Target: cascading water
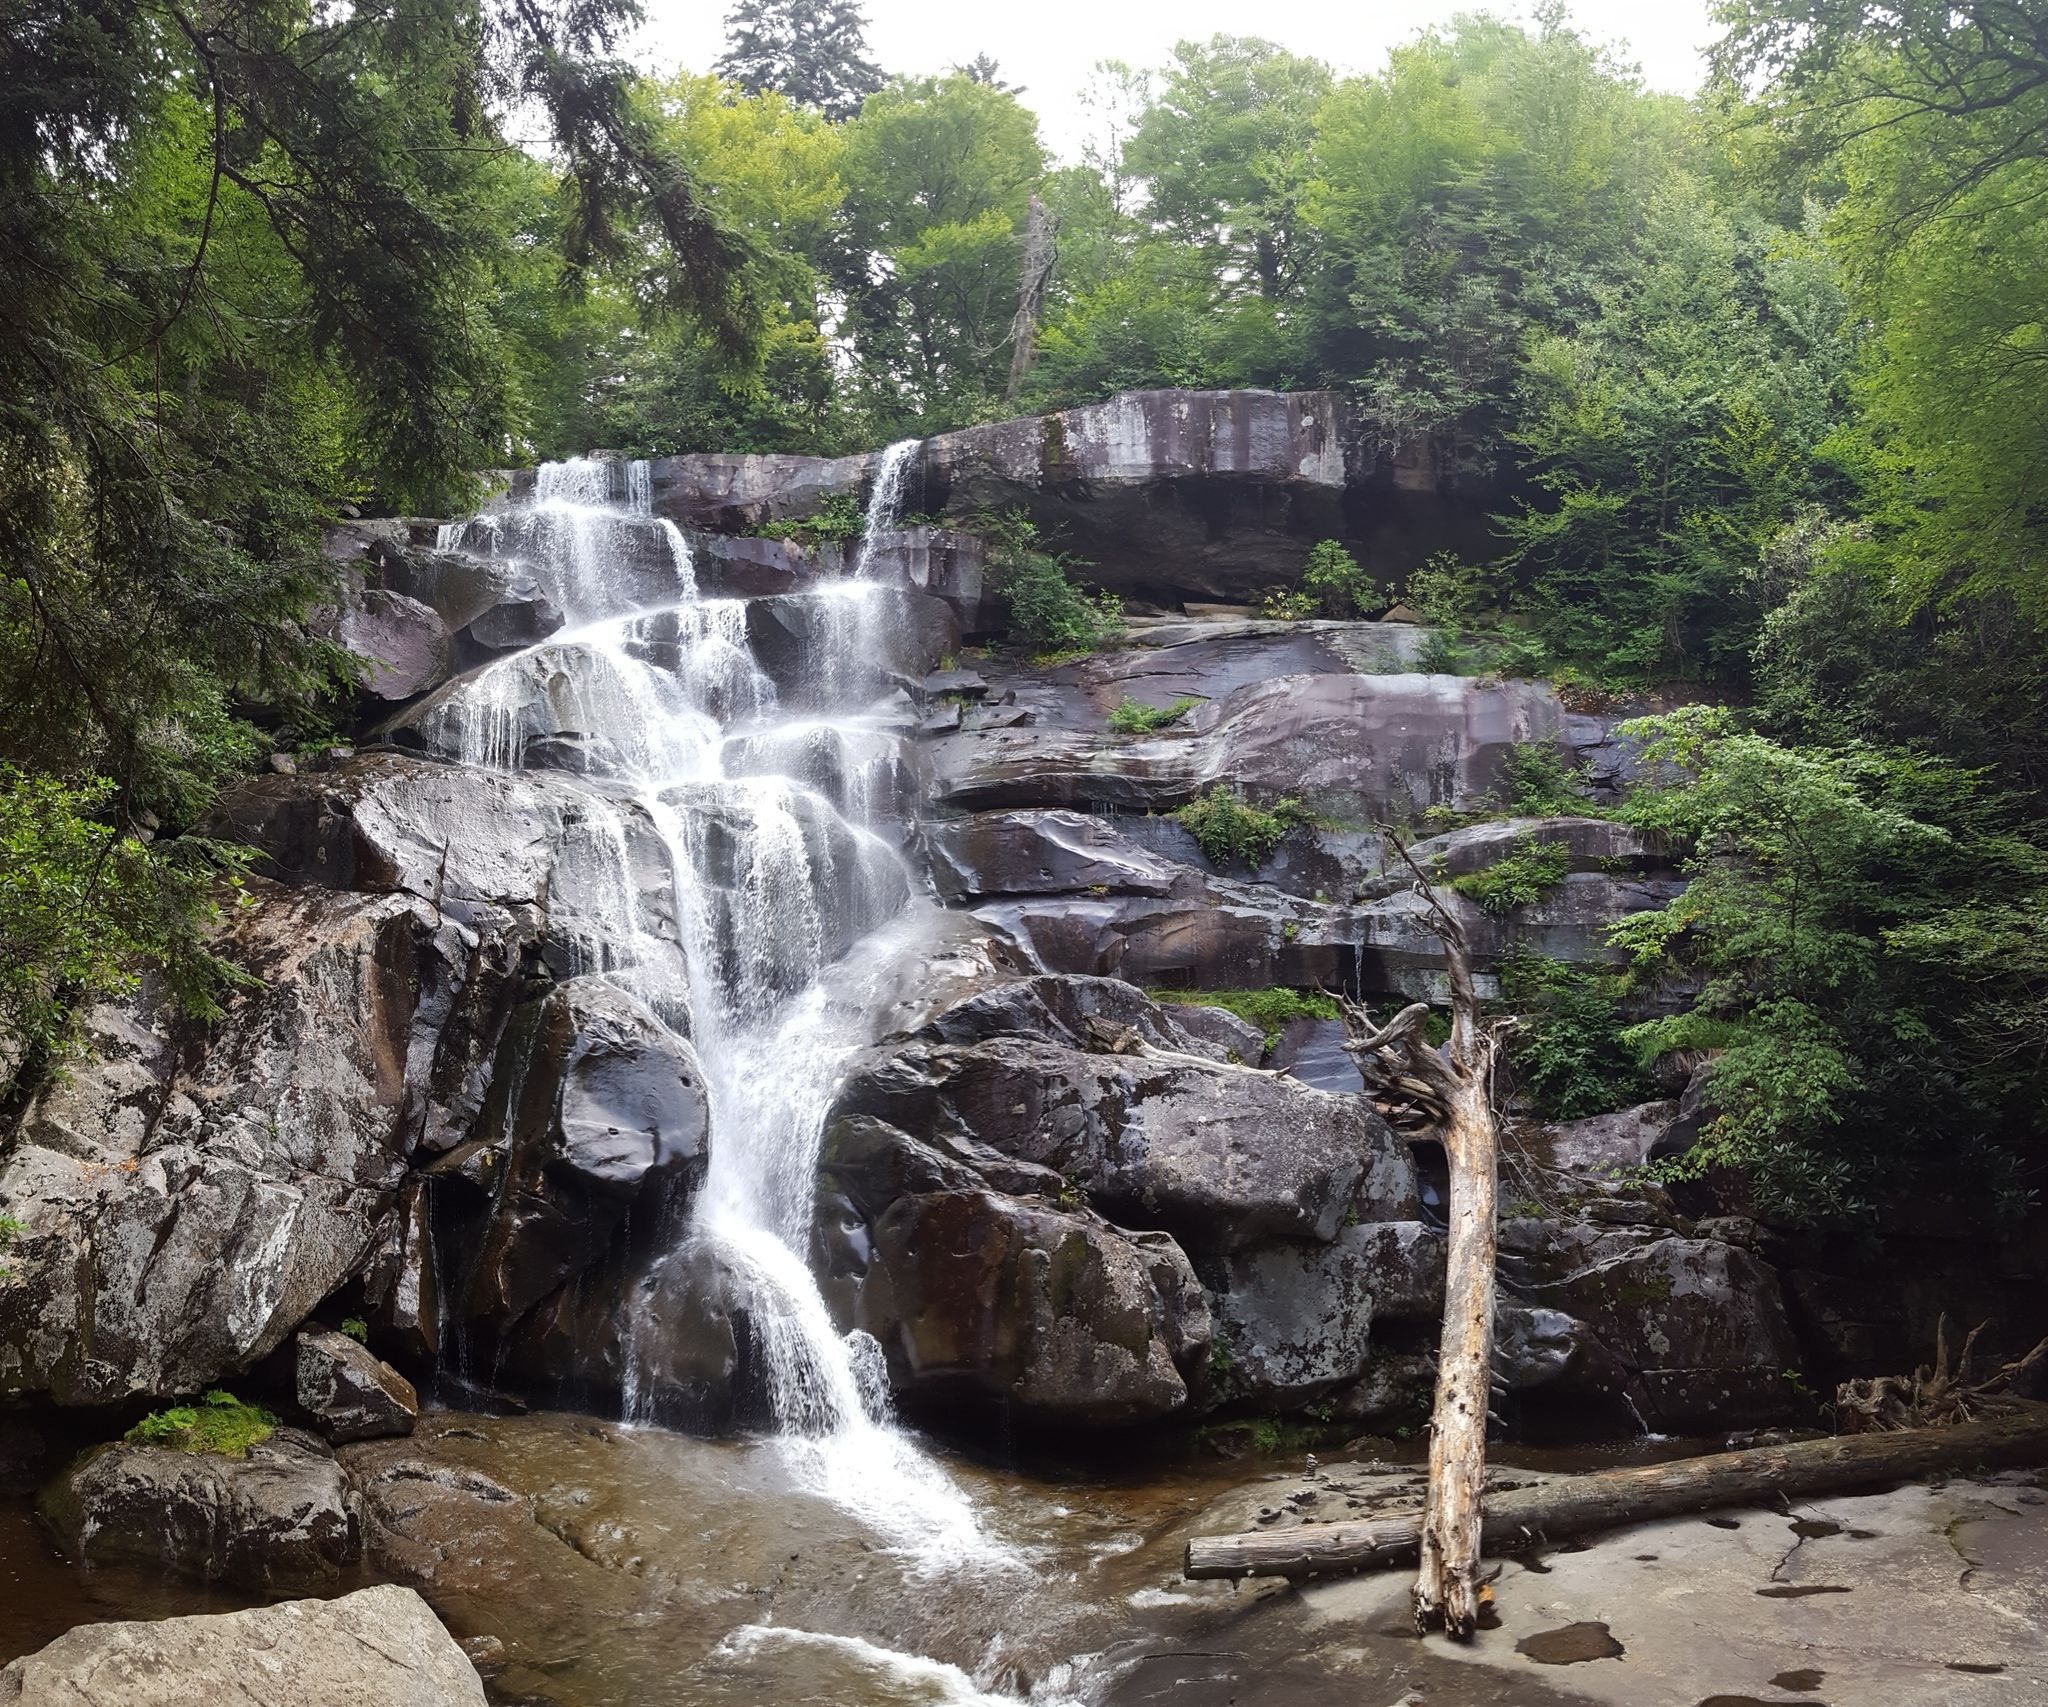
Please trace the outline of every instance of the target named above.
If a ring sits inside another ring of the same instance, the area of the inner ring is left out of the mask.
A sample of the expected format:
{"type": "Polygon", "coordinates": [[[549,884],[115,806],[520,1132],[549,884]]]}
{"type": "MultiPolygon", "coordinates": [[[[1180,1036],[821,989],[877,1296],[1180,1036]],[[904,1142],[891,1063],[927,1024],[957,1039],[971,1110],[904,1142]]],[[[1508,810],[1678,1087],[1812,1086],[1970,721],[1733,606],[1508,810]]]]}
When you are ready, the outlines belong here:
{"type": "Polygon", "coordinates": [[[592,793],[575,878],[586,891],[577,913],[604,926],[574,947],[578,968],[608,975],[687,1028],[702,1067],[711,1109],[710,1163],[685,1224],[627,1304],[627,1419],[651,1417],[649,1351],[671,1326],[661,1316],[689,1287],[666,1284],[674,1273],[713,1274],[719,1305],[745,1319],[767,1406],[796,1475],[931,1562],[997,1556],[955,1485],[891,1423],[879,1346],[835,1327],[807,1264],[815,1175],[825,1116],[848,1055],[867,1041],[894,940],[907,940],[920,901],[890,830],[902,766],[901,735],[876,708],[887,685],[875,540],[895,522],[915,441],[890,447],[877,469],[855,575],[773,601],[779,632],[802,636],[804,711],[794,713],[760,661],[746,602],[700,597],[685,536],[653,515],[648,465],[591,458],[543,467],[529,500],[444,530],[441,543],[494,557],[562,613],[556,633],[483,669],[444,704],[426,731],[453,758],[506,770],[575,751],[592,793]],[[643,921],[626,844],[625,813],[644,813],[669,849],[681,948],[643,921]]]}

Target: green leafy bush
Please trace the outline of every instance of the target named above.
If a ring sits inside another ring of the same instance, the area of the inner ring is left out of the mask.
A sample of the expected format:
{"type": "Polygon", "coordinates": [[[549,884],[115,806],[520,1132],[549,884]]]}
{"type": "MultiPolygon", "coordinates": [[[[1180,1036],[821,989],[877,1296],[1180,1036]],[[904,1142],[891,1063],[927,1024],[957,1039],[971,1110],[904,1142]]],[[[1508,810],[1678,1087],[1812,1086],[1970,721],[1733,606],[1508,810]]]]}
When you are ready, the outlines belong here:
{"type": "Polygon", "coordinates": [[[1207,793],[1170,814],[1190,831],[1207,859],[1219,865],[1236,862],[1253,868],[1267,860],[1290,830],[1311,820],[1299,802],[1290,798],[1278,801],[1267,811],[1247,803],[1240,794],[1218,783],[1207,793]]]}
{"type": "Polygon", "coordinates": [[[757,537],[794,540],[810,548],[822,543],[845,544],[860,538],[865,529],[865,511],[856,492],[847,491],[831,494],[817,512],[808,517],[770,521],[757,529],[757,537]]]}
{"type": "Polygon", "coordinates": [[[279,1418],[263,1407],[245,1403],[224,1390],[207,1391],[197,1406],[178,1406],[147,1415],[128,1432],[127,1440],[193,1453],[210,1453],[232,1457],[245,1457],[250,1447],[268,1438],[279,1425],[279,1418]]]}
{"type": "Polygon", "coordinates": [[[1265,594],[1258,607],[1260,616],[1268,620],[1285,621],[1302,621],[1317,615],[1317,603],[1313,595],[1301,590],[1289,591],[1274,589],[1265,594]]]}
{"type": "Polygon", "coordinates": [[[1071,561],[1043,548],[1037,527],[1021,509],[981,518],[977,528],[987,543],[990,580],[1010,606],[1012,638],[1047,662],[1084,654],[1122,635],[1124,626],[1121,599],[1107,591],[1089,595],[1070,578],[1071,561]]]}
{"type": "Polygon", "coordinates": [[[218,915],[220,897],[235,894],[244,855],[214,842],[191,836],[147,844],[121,827],[116,786],[103,778],[76,786],[0,764],[0,1061],[13,1050],[31,1072],[48,1064],[67,1043],[69,1014],[95,1000],[127,991],[144,965],[162,968],[182,1006],[196,1017],[215,1017],[220,991],[252,981],[205,945],[205,929],[218,915]]]}
{"type": "Polygon", "coordinates": [[[1532,837],[1521,837],[1511,852],[1480,870],[1453,878],[1451,887],[1496,916],[1504,916],[1521,907],[1538,902],[1564,881],[1570,870],[1570,850],[1561,843],[1539,841],[1532,837]]]}
{"type": "Polygon", "coordinates": [[[1509,1046],[1516,1079],[1544,1119],[1573,1120],[1610,1112],[1644,1099],[1651,1089],[1621,1015],[1622,978],[1618,974],[1524,954],[1511,954],[1501,965],[1502,1000],[1524,1020],[1509,1046]]]}
{"type": "Polygon", "coordinates": [[[1286,987],[1277,986],[1265,989],[1200,991],[1153,989],[1147,992],[1155,1001],[1170,1004],[1221,1008],[1262,1029],[1267,1047],[1271,1048],[1286,1025],[1296,1019],[1336,1020],[1342,1016],[1334,999],[1322,994],[1308,994],[1286,987]]]}
{"type": "Polygon", "coordinates": [[[340,1333],[366,1345],[368,1338],[368,1325],[364,1318],[357,1316],[351,1316],[343,1320],[340,1326],[340,1333]]]}
{"type": "Polygon", "coordinates": [[[1545,817],[1588,813],[1592,808],[1585,795],[1582,776],[1555,742],[1519,742],[1505,754],[1502,765],[1502,788],[1508,809],[1516,815],[1545,817]]]}
{"type": "Polygon", "coordinates": [[[1123,697],[1108,719],[1110,729],[1121,734],[1146,734],[1175,724],[1202,701],[1195,697],[1180,697],[1167,707],[1150,707],[1128,695],[1123,697]]]}
{"type": "Polygon", "coordinates": [[[1302,577],[1300,591],[1312,598],[1323,615],[1337,619],[1361,618],[1386,607],[1387,599],[1378,585],[1337,540],[1323,540],[1312,549],[1302,577]]]}

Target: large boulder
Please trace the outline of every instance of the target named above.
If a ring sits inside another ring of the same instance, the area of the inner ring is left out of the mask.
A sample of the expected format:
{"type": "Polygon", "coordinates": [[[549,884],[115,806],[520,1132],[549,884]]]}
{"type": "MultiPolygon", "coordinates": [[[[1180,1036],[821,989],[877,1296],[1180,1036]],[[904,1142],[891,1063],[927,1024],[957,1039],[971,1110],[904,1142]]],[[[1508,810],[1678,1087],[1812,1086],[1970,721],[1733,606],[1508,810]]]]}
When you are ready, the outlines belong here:
{"type": "Polygon", "coordinates": [[[0,1707],[181,1707],[232,1701],[247,1707],[485,1707],[482,1681],[464,1653],[413,1589],[385,1584],[337,1598],[299,1600],[227,1614],[84,1624],[0,1670],[0,1707]]]}
{"type": "Polygon", "coordinates": [[[521,1011],[509,1028],[478,1136],[435,1162],[429,1173],[449,1196],[445,1218],[462,1226],[442,1264],[454,1314],[486,1333],[499,1332],[606,1255],[636,1202],[655,1213],[686,1195],[707,1165],[709,1114],[703,1075],[690,1044],[631,995],[601,977],[582,977],[557,986],[521,1011]]]}
{"type": "Polygon", "coordinates": [[[1613,1197],[1593,1200],[1573,1218],[1508,1220],[1501,1229],[1503,1270],[1519,1300],[1535,1311],[1521,1335],[1504,1335],[1509,1356],[1525,1366],[1512,1385],[1550,1387],[1559,1397],[1602,1398],[1627,1409],[1649,1428],[1676,1434],[1776,1421],[1797,1411],[1800,1398],[1785,1376],[1803,1364],[1775,1269],[1752,1252],[1720,1238],[1684,1236],[1658,1208],[1613,1197]]]}
{"type": "Polygon", "coordinates": [[[147,983],[138,998],[91,1016],[90,1057],[30,1101],[0,1171],[0,1206],[24,1225],[7,1258],[13,1282],[0,1291],[0,1393],[47,1393],[61,1404],[107,1404],[142,1395],[199,1391],[275,1351],[322,1300],[365,1271],[393,1222],[409,1159],[438,1096],[458,1102],[483,1079],[519,959],[519,929],[502,909],[478,908],[464,925],[413,896],[285,892],[258,879],[219,947],[259,981],[229,995],[224,1016],[208,1029],[181,1018],[168,994],[147,983]]]}
{"type": "Polygon", "coordinates": [[[311,1417],[318,1432],[333,1443],[409,1435],[419,1410],[418,1394],[410,1382],[349,1335],[318,1327],[298,1333],[295,1354],[295,1396],[298,1406],[311,1417]]]}
{"type": "Polygon", "coordinates": [[[362,692],[372,700],[399,702],[413,698],[441,682],[448,673],[451,658],[449,629],[431,605],[385,588],[367,588],[352,591],[339,607],[320,614],[313,625],[317,633],[364,660],[359,679],[362,692]]]}
{"type": "Polygon", "coordinates": [[[258,850],[258,871],[285,884],[416,895],[453,919],[512,912],[541,931],[549,963],[564,974],[604,963],[627,943],[681,966],[671,859],[644,806],[553,772],[510,773],[446,765],[388,752],[359,755],[318,776],[249,778],[227,794],[209,826],[258,850]],[[622,907],[621,877],[631,890],[622,907]]]}
{"type": "Polygon", "coordinates": [[[1094,1054],[1024,1036],[1002,1036],[963,1046],[914,1042],[894,1047],[851,1079],[840,1095],[838,1114],[871,1116],[903,1131],[971,1143],[1066,1180],[1072,1192],[1117,1224],[1171,1231],[1196,1258],[1277,1237],[1330,1240],[1354,1211],[1375,1219],[1407,1219],[1417,1204],[1413,1167],[1405,1148],[1360,1100],[1329,1096],[1286,1079],[1181,1053],[1094,1054]]]}
{"type": "Polygon", "coordinates": [[[858,1322],[881,1343],[897,1390],[920,1402],[1000,1404],[1022,1420],[1114,1425],[1164,1418],[1187,1405],[1189,1374],[1202,1368],[1208,1353],[1209,1319],[1202,1292],[1177,1245],[1164,1235],[1121,1232],[1093,1216],[969,1189],[906,1197],[895,1202],[875,1225],[873,1259],[860,1294],[858,1322]]]}
{"type": "Polygon", "coordinates": [[[204,1581],[227,1583],[266,1594],[331,1591],[362,1554],[360,1499],[327,1445],[295,1429],[279,1429],[239,1457],[120,1442],[88,1453],[45,1489],[38,1506],[63,1549],[78,1565],[131,1564],[158,1567],[204,1581]]]}
{"type": "Polygon", "coordinates": [[[984,812],[963,819],[939,821],[927,826],[926,843],[939,894],[950,900],[1036,895],[1116,894],[1167,895],[1184,872],[1173,861],[1138,846],[1112,824],[1091,814],[1068,810],[1028,809],[984,812]]]}

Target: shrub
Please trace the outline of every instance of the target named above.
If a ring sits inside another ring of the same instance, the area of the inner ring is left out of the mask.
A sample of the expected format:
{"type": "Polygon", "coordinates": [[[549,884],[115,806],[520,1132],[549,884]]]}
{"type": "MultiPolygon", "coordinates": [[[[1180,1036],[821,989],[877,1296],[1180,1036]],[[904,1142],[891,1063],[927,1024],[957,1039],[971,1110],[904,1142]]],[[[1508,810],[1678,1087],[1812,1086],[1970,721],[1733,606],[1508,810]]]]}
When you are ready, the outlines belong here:
{"type": "Polygon", "coordinates": [[[1500,971],[1503,1000],[1523,1017],[1523,1025],[1509,1045],[1516,1078],[1543,1118],[1555,1120],[1581,1119],[1627,1106],[1646,1096],[1650,1088],[1622,1018],[1619,1004],[1623,979],[1614,972],[1576,967],[1534,955],[1510,954],[1500,971]]]}
{"type": "Polygon", "coordinates": [[[1167,707],[1150,707],[1126,694],[1110,715],[1108,721],[1111,730],[1124,734],[1147,734],[1176,723],[1202,701],[1195,697],[1180,697],[1167,707]]]}
{"type": "Polygon", "coordinates": [[[1540,900],[1563,881],[1569,872],[1570,852],[1563,844],[1521,837],[1511,852],[1479,871],[1455,877],[1450,886],[1496,916],[1502,916],[1540,900]]]}
{"type": "Polygon", "coordinates": [[[1260,616],[1268,620],[1299,621],[1313,617],[1317,611],[1316,599],[1305,591],[1285,591],[1276,589],[1268,592],[1262,599],[1258,608],[1260,616]]]}
{"type": "Polygon", "coordinates": [[[366,1345],[368,1337],[368,1326],[363,1317],[351,1316],[343,1320],[340,1326],[340,1333],[366,1345]]]}
{"type": "Polygon", "coordinates": [[[270,1437],[280,1420],[267,1409],[246,1403],[219,1389],[207,1392],[197,1406],[178,1406],[147,1415],[128,1432],[127,1440],[193,1453],[211,1453],[232,1457],[245,1457],[249,1448],[270,1437]]]}
{"type": "Polygon", "coordinates": [[[1591,805],[1585,796],[1582,776],[1555,742],[1518,742],[1503,758],[1502,785],[1509,811],[1517,815],[1543,817],[1586,813],[1591,805]]]}
{"type": "Polygon", "coordinates": [[[1084,654],[1123,634],[1122,600],[1109,592],[1087,593],[1070,578],[1071,561],[1042,548],[1037,527],[1020,509],[982,518],[977,527],[987,542],[990,579],[1009,604],[1012,638],[1044,659],[1084,654]]]}
{"type": "Polygon", "coordinates": [[[806,518],[778,520],[765,524],[756,531],[759,537],[795,540],[807,546],[830,542],[844,544],[860,538],[865,528],[865,512],[856,492],[833,493],[816,513],[806,518]]]}
{"type": "Polygon", "coordinates": [[[1249,804],[1237,793],[1220,785],[1170,814],[1190,831],[1208,860],[1219,865],[1237,862],[1254,868],[1268,859],[1288,832],[1310,818],[1299,802],[1290,798],[1277,801],[1269,812],[1249,804]]]}
{"type": "Polygon", "coordinates": [[[1271,1049],[1285,1025],[1296,1019],[1336,1020],[1342,1016],[1334,999],[1322,994],[1309,995],[1290,988],[1278,986],[1259,990],[1198,991],[1153,989],[1147,992],[1156,1001],[1168,1004],[1222,1008],[1264,1031],[1266,1046],[1271,1049]]]}
{"type": "Polygon", "coordinates": [[[1387,599],[1379,586],[1336,540],[1323,540],[1312,549],[1302,577],[1301,592],[1311,598],[1325,616],[1341,619],[1363,617],[1386,607],[1387,599]]]}

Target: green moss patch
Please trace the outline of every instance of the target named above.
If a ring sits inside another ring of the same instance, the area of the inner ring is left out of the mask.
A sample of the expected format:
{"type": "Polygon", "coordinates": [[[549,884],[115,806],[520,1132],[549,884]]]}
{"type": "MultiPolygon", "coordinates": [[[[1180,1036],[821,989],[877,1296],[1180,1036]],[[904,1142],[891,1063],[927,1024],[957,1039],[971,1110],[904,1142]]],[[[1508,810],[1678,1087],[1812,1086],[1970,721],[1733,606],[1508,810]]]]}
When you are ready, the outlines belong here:
{"type": "Polygon", "coordinates": [[[174,1407],[147,1415],[126,1434],[129,1441],[194,1453],[209,1453],[238,1458],[245,1457],[250,1447],[270,1437],[280,1420],[267,1409],[241,1401],[231,1394],[218,1389],[207,1392],[197,1405],[174,1407]]]}

